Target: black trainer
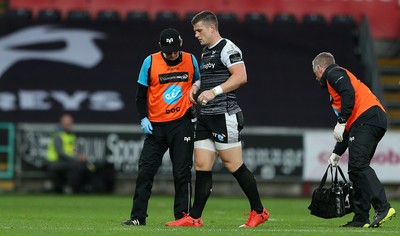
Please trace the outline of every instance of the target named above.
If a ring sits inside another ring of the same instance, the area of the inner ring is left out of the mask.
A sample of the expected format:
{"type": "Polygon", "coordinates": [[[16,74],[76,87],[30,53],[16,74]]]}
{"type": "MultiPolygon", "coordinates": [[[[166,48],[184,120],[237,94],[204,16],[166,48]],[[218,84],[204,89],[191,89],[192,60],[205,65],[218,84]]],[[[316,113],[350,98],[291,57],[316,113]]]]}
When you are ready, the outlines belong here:
{"type": "Polygon", "coordinates": [[[146,222],[142,220],[136,219],[132,219],[124,221],[120,224],[124,225],[131,226],[142,226],[146,225],[146,222]]]}
{"type": "Polygon", "coordinates": [[[374,220],[369,227],[380,227],[382,224],[396,216],[396,212],[394,208],[389,208],[384,211],[381,212],[377,212],[374,217],[374,220]]]}
{"type": "Polygon", "coordinates": [[[367,222],[363,222],[351,221],[349,222],[344,225],[340,226],[341,227],[359,227],[368,228],[370,226],[369,221],[367,222]]]}

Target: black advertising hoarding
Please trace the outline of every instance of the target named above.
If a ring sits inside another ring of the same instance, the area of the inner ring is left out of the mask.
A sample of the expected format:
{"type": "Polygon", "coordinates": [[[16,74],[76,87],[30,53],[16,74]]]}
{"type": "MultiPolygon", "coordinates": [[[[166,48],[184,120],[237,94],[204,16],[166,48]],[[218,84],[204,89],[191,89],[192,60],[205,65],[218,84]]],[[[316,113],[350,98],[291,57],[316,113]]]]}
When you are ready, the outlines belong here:
{"type": "MultiPolygon", "coordinates": [[[[159,50],[158,42],[160,30],[170,27],[178,28],[183,38],[183,50],[193,53],[199,60],[202,47],[195,38],[191,24],[187,22],[162,23],[158,22],[144,23],[70,23],[50,24],[6,22],[0,22],[0,122],[52,123],[57,121],[62,113],[69,112],[75,117],[76,123],[99,124],[138,124],[135,105],[136,83],[140,68],[145,57],[159,50]]],[[[320,89],[312,72],[311,63],[314,56],[321,51],[334,51],[337,60],[357,74],[362,70],[357,58],[352,53],[354,45],[351,31],[345,28],[329,26],[291,26],[235,24],[221,22],[220,29],[221,35],[230,39],[241,48],[246,65],[249,82],[238,90],[238,101],[244,112],[247,126],[323,127],[330,127],[334,120],[326,91],[320,89]]]]}
{"type": "MultiPolygon", "coordinates": [[[[292,135],[254,134],[248,132],[243,135],[243,159],[249,169],[261,180],[294,181],[301,181],[302,174],[303,158],[303,142],[302,135],[292,135]]],[[[79,148],[85,155],[90,162],[98,164],[109,163],[113,165],[116,173],[135,177],[137,172],[138,162],[143,144],[144,137],[138,126],[104,126],[94,125],[78,126],[76,128],[77,140],[79,148]]],[[[46,124],[41,125],[33,124],[22,124],[17,127],[17,134],[16,153],[18,162],[16,170],[22,173],[42,171],[46,163],[47,145],[53,126],[46,124]]],[[[167,152],[163,159],[163,162],[157,174],[172,177],[172,166],[167,152]]],[[[223,175],[230,175],[224,167],[218,158],[213,170],[216,177],[223,175]]]]}
{"type": "MultiPolygon", "coordinates": [[[[263,133],[251,134],[251,132],[245,132],[242,136],[242,146],[243,160],[249,170],[261,180],[286,181],[301,181],[302,177],[304,160],[303,139],[301,134],[297,135],[288,134],[282,135],[263,133]]],[[[230,174],[224,167],[220,159],[217,159],[212,171],[217,174],[230,174]]]]}
{"type": "MultiPolygon", "coordinates": [[[[106,163],[110,163],[114,165],[114,169],[119,173],[132,173],[137,170],[140,153],[142,149],[144,139],[144,135],[140,132],[138,127],[128,127],[118,128],[114,132],[111,127],[85,125],[83,128],[77,125],[75,134],[77,135],[77,147],[85,156],[89,162],[99,164],[106,163]]],[[[52,132],[55,125],[48,125],[22,124],[17,127],[16,159],[21,162],[17,165],[20,172],[40,171],[46,167],[47,146],[52,132]]],[[[169,158],[164,158],[167,162],[169,158]]]]}
{"type": "Polygon", "coordinates": [[[301,134],[297,135],[288,134],[282,135],[273,134],[253,135],[244,133],[243,138],[243,158],[246,165],[251,171],[261,179],[267,180],[294,181],[300,181],[302,177],[302,172],[304,160],[303,141],[303,137],[301,134]]]}

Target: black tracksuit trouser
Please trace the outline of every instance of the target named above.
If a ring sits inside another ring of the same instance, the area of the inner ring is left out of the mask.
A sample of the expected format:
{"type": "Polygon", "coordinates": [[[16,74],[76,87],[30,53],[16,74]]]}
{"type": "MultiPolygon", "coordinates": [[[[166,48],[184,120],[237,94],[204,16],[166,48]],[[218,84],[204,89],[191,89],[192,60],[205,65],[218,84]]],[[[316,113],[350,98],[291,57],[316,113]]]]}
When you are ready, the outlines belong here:
{"type": "Polygon", "coordinates": [[[348,172],[350,180],[353,184],[355,192],[354,200],[355,208],[355,215],[353,220],[359,222],[367,222],[369,218],[369,212],[372,206],[377,213],[391,207],[387,200],[384,188],[377,176],[374,170],[370,167],[370,163],[379,142],[385,134],[386,130],[379,127],[365,124],[358,126],[352,127],[349,134],[349,140],[348,144],[349,156],[348,172]]]}
{"type": "Polygon", "coordinates": [[[191,196],[192,192],[191,179],[191,171],[193,164],[193,148],[194,126],[189,117],[185,116],[177,120],[169,122],[157,123],[152,123],[153,129],[153,135],[146,135],[142,152],[139,161],[139,166],[131,214],[131,219],[138,219],[142,224],[146,221],[148,206],[154,179],[162,163],[162,159],[165,153],[168,149],[173,169],[173,175],[175,191],[174,204],[174,218],[178,219],[183,217],[183,212],[189,213],[191,206],[191,196]]]}

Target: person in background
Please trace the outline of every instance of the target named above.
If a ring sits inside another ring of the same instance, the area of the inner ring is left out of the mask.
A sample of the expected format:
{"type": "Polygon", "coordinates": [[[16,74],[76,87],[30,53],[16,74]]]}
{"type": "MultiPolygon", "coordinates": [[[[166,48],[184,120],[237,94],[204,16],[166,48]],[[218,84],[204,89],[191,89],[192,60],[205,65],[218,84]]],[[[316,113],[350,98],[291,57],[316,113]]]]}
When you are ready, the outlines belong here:
{"type": "Polygon", "coordinates": [[[194,16],[192,20],[195,36],[204,47],[202,52],[200,69],[201,81],[193,85],[191,92],[191,102],[196,103],[193,96],[199,92],[197,100],[201,105],[200,114],[196,126],[194,149],[194,155],[196,175],[194,203],[189,215],[172,222],[168,222],[166,226],[182,226],[199,227],[203,226],[202,213],[212,190],[212,168],[217,157],[220,157],[225,167],[235,177],[250,203],[250,212],[247,221],[239,227],[255,227],[267,221],[270,216],[269,212],[262,206],[255,177],[243,162],[241,138],[240,133],[243,127],[243,113],[237,102],[235,90],[247,82],[247,74],[241,51],[233,42],[220,36],[218,29],[218,20],[214,13],[207,11],[203,11],[194,16]]]}
{"type": "Polygon", "coordinates": [[[348,70],[336,64],[334,57],[330,52],[322,52],[316,56],[312,62],[312,67],[317,80],[322,88],[327,88],[331,98],[332,107],[337,117],[337,123],[333,132],[334,137],[337,142],[334,148],[333,152],[328,161],[334,166],[337,166],[342,155],[348,147],[349,153],[348,174],[355,190],[354,198],[355,214],[352,220],[342,227],[378,227],[388,220],[395,216],[396,212],[387,200],[384,188],[370,164],[378,144],[386,132],[387,126],[387,118],[385,110],[376,96],[372,93],[368,87],[359,80],[348,70]],[[371,223],[369,216],[371,204],[375,211],[375,215],[371,223]]]}
{"type": "Polygon", "coordinates": [[[59,125],[51,137],[48,146],[48,153],[47,158],[50,175],[53,185],[53,189],[57,192],[63,192],[69,194],[86,191],[85,186],[89,181],[90,173],[86,159],[83,154],[79,154],[79,150],[77,150],[76,137],[72,131],[74,122],[73,117],[69,114],[65,114],[60,117],[59,125]]]}
{"type": "Polygon", "coordinates": [[[193,147],[194,125],[191,120],[195,118],[193,105],[189,99],[189,94],[193,83],[198,80],[200,75],[197,60],[192,54],[181,51],[182,39],[178,31],[169,27],[161,32],[159,40],[161,51],[149,55],[143,62],[139,75],[137,86],[136,106],[142,129],[146,136],[140,158],[137,178],[130,219],[121,223],[125,225],[136,226],[146,224],[147,211],[154,178],[162,162],[162,159],[168,148],[173,168],[173,175],[175,191],[174,202],[174,219],[181,219],[191,208],[191,171],[193,163],[193,147]]]}

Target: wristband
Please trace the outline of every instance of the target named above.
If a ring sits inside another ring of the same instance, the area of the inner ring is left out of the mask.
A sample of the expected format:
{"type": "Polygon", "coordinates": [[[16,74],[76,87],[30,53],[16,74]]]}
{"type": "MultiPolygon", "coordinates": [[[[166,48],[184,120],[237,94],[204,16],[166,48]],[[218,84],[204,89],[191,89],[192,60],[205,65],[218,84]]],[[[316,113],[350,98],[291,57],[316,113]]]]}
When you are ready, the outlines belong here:
{"type": "Polygon", "coordinates": [[[212,89],[212,93],[213,92],[215,96],[219,95],[223,93],[222,87],[220,85],[215,87],[212,89]]]}

